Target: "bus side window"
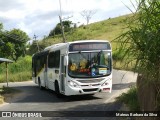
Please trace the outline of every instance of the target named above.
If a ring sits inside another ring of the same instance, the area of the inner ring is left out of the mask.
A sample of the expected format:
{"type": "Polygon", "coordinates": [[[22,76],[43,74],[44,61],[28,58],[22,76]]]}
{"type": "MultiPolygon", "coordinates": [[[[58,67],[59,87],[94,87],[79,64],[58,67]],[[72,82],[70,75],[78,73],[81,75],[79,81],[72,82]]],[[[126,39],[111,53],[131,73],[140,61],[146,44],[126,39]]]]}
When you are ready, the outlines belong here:
{"type": "Polygon", "coordinates": [[[56,51],[55,50],[54,59],[55,57],[55,62],[54,66],[55,68],[59,68],[60,60],[60,50],[56,51]]]}
{"type": "Polygon", "coordinates": [[[54,54],[56,53],[52,52],[50,54],[49,52],[48,63],[48,68],[53,68],[55,63],[55,61],[54,54]]]}
{"type": "Polygon", "coordinates": [[[60,60],[60,51],[58,51],[60,50],[49,53],[48,62],[48,67],[51,68],[59,68],[60,60]]]}

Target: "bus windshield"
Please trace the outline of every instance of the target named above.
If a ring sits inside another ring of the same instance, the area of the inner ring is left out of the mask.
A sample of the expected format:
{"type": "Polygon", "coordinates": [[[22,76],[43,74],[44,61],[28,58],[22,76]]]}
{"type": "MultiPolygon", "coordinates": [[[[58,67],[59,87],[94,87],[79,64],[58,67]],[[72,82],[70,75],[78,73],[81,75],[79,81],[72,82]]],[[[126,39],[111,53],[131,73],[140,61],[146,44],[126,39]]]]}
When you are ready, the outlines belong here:
{"type": "Polygon", "coordinates": [[[71,53],[70,52],[69,57],[68,72],[69,76],[77,78],[88,78],[99,77],[106,76],[111,74],[111,52],[109,51],[104,51],[100,50],[102,51],[83,52],[82,51],[71,53]]]}

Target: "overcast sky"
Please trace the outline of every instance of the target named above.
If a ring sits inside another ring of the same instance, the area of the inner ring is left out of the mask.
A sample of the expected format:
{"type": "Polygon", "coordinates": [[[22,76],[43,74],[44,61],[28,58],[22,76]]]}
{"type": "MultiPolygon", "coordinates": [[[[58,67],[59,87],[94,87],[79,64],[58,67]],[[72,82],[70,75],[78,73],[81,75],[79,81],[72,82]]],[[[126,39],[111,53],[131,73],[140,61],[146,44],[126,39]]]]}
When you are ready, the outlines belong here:
{"type": "Polygon", "coordinates": [[[18,28],[24,31],[29,35],[32,40],[35,33],[38,37],[38,39],[42,39],[44,35],[48,35],[51,29],[53,29],[58,22],[59,24],[60,6],[60,1],[61,1],[62,18],[65,19],[63,18],[72,17],[68,19],[66,20],[71,20],[73,23],[86,24],[86,20],[84,19],[80,13],[84,10],[89,10],[96,11],[94,15],[92,17],[90,21],[90,23],[91,23],[107,19],[110,17],[111,18],[131,13],[131,12],[126,6],[130,7],[134,12],[134,9],[132,3],[135,3],[135,0],[4,0],[0,0],[0,22],[4,24],[3,25],[5,30],[10,30],[14,28],[18,28]]]}

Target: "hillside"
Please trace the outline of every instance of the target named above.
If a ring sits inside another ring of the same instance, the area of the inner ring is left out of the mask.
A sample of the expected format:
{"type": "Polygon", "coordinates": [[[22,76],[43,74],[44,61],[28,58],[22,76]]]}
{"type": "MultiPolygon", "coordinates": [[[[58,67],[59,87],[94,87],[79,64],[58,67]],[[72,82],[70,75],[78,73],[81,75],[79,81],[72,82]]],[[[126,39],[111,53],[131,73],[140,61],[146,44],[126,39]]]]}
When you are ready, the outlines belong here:
{"type": "MultiPolygon", "coordinates": [[[[81,40],[94,39],[98,39],[107,40],[111,42],[113,53],[113,60],[114,60],[113,64],[114,68],[121,69],[131,70],[132,68],[133,67],[124,68],[124,64],[120,62],[119,57],[120,59],[121,55],[116,53],[115,50],[116,46],[117,48],[117,43],[113,42],[112,41],[119,36],[124,32],[127,31],[127,27],[126,23],[129,18],[131,18],[132,14],[128,14],[130,15],[119,16],[121,17],[112,18],[102,21],[93,23],[88,25],[82,25],[77,28],[73,28],[70,32],[65,32],[65,36],[67,40],[66,40],[67,42],[72,41],[81,40]],[[115,61],[116,59],[116,63],[115,61]]],[[[38,43],[40,50],[42,50],[46,47],[56,43],[59,43],[63,41],[62,39],[62,35],[60,34],[61,35],[57,35],[54,37],[48,37],[38,42],[38,43]]],[[[29,54],[31,55],[38,51],[37,47],[37,43],[35,41],[34,44],[31,45],[29,50],[28,53],[29,54]]]]}
{"type": "MultiPolygon", "coordinates": [[[[115,18],[111,18],[107,20],[102,21],[90,24],[86,26],[82,25],[79,27],[72,30],[71,32],[65,33],[67,40],[67,41],[71,41],[89,39],[102,39],[112,41],[122,33],[127,30],[126,25],[126,19],[130,17],[132,15],[126,15],[124,16],[117,17],[115,18]]],[[[9,65],[8,68],[9,74],[11,74],[11,76],[9,76],[9,81],[23,81],[30,80],[32,75],[31,74],[31,65],[32,65],[31,61],[31,55],[36,52],[37,52],[37,43],[31,45],[29,50],[28,53],[30,56],[25,56],[27,57],[18,59],[18,61],[9,65]]],[[[62,41],[62,39],[61,35],[58,35],[55,37],[46,38],[38,42],[38,43],[40,50],[42,50],[46,47],[53,44],[58,43],[62,41]]],[[[0,82],[5,82],[5,64],[2,64],[0,70],[0,82]]],[[[126,69],[124,68],[123,68],[123,64],[120,62],[115,61],[113,63],[113,67],[119,69],[126,69]]],[[[113,43],[111,42],[113,50],[113,60],[115,60],[116,57],[120,55],[119,54],[115,54],[114,49],[116,48],[116,44],[118,43],[113,43]]]]}
{"type": "MultiPolygon", "coordinates": [[[[87,25],[82,25],[77,28],[73,29],[71,32],[65,33],[65,34],[67,41],[83,40],[86,39],[102,39],[111,41],[115,39],[117,37],[122,33],[127,30],[126,25],[126,19],[130,17],[132,15],[126,15],[118,17],[114,18],[111,18],[103,21],[97,22],[87,25]]],[[[45,39],[39,42],[40,48],[43,48],[52,44],[58,43],[62,41],[62,39],[61,35],[59,35],[53,38],[52,37],[48,38],[45,39]]],[[[113,50],[115,48],[115,44],[113,43],[112,42],[112,46],[113,50]]]]}

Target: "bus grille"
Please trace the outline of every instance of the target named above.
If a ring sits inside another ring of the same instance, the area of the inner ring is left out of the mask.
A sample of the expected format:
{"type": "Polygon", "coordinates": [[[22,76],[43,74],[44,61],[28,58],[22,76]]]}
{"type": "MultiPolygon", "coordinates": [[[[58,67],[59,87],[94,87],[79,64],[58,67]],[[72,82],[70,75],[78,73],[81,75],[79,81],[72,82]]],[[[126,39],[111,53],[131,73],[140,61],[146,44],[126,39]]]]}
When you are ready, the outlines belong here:
{"type": "Polygon", "coordinates": [[[81,85],[82,87],[93,86],[99,86],[101,84],[91,84],[93,85],[89,84],[85,84],[87,85],[81,85]]]}
{"type": "Polygon", "coordinates": [[[84,92],[91,92],[99,90],[97,89],[99,88],[95,88],[93,89],[83,89],[84,92]]]}
{"type": "Polygon", "coordinates": [[[78,82],[85,83],[95,83],[100,82],[105,79],[92,79],[90,80],[77,80],[78,82]]]}

